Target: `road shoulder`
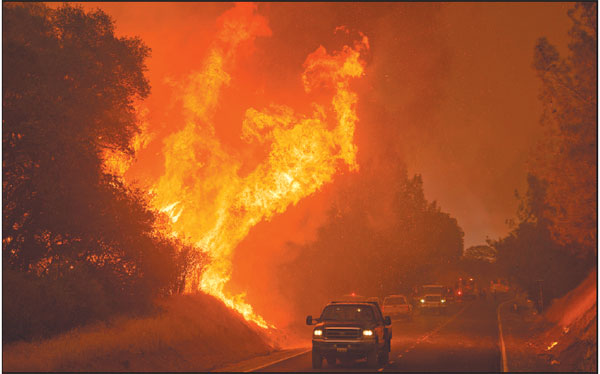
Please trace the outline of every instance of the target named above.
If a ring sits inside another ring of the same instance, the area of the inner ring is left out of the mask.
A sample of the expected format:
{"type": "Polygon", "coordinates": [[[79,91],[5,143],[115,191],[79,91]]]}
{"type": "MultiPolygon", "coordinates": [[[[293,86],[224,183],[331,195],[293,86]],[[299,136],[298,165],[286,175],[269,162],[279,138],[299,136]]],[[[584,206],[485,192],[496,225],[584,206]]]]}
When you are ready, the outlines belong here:
{"type": "Polygon", "coordinates": [[[536,337],[548,327],[541,317],[535,313],[533,308],[523,300],[517,299],[499,306],[499,313],[502,323],[503,334],[506,351],[506,359],[510,371],[539,371],[543,372],[556,371],[549,360],[547,355],[540,353],[544,351],[536,337]]]}
{"type": "Polygon", "coordinates": [[[294,348],[275,351],[267,355],[256,356],[250,359],[226,365],[212,370],[212,372],[247,372],[256,371],[261,369],[306,353],[310,351],[310,347],[297,347],[299,348],[294,348]]]}

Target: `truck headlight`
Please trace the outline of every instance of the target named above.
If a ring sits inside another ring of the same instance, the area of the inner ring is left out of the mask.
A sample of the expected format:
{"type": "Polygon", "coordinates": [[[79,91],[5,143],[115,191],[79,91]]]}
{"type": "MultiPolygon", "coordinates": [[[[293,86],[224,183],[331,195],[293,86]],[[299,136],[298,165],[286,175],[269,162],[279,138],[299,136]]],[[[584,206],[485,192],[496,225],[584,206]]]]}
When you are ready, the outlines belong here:
{"type": "Polygon", "coordinates": [[[425,299],[420,299],[421,304],[422,303],[425,303],[425,299]]]}
{"type": "Polygon", "coordinates": [[[445,299],[441,299],[441,303],[445,303],[447,301],[445,299]]]}
{"type": "Polygon", "coordinates": [[[363,330],[363,335],[366,336],[371,336],[373,335],[373,331],[371,330],[363,330]]]}
{"type": "Polygon", "coordinates": [[[315,336],[322,336],[323,332],[322,330],[316,329],[316,331],[315,329],[313,333],[314,335],[315,336]]]}

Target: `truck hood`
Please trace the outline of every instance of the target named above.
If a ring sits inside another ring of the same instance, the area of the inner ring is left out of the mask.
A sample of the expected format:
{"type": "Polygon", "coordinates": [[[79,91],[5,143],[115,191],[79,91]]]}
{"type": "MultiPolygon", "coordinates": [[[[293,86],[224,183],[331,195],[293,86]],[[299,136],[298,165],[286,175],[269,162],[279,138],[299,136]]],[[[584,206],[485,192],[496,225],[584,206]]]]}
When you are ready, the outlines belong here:
{"type": "Polygon", "coordinates": [[[317,324],[316,327],[323,328],[347,327],[354,327],[358,328],[365,329],[373,328],[376,324],[372,322],[360,321],[322,321],[317,324]]]}

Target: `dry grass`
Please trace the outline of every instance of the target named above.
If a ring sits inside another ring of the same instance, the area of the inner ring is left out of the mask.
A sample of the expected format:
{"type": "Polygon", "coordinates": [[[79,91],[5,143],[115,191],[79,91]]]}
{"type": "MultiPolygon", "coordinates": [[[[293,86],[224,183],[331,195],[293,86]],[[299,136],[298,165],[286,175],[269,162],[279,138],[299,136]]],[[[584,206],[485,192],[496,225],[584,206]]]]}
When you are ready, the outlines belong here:
{"type": "Polygon", "coordinates": [[[534,314],[532,304],[527,304],[524,296],[517,300],[521,307],[519,313],[504,311],[503,317],[510,369],[516,371],[561,372],[574,372],[578,371],[597,372],[597,300],[596,284],[597,274],[594,270],[581,284],[559,299],[554,300],[551,306],[541,315],[534,314]]]}
{"type": "Polygon", "coordinates": [[[203,294],[175,296],[159,303],[165,312],[153,317],[115,320],[107,324],[98,324],[75,330],[48,340],[33,343],[21,342],[3,346],[3,370],[8,371],[204,371],[226,362],[233,362],[269,352],[273,350],[262,333],[245,323],[240,316],[226,308],[220,301],[203,294]]]}
{"type": "Polygon", "coordinates": [[[563,327],[568,326],[580,318],[596,303],[597,297],[597,291],[596,287],[597,277],[597,271],[593,270],[586,278],[583,282],[574,289],[562,297],[555,300],[545,313],[545,317],[550,321],[559,324],[563,327]]]}

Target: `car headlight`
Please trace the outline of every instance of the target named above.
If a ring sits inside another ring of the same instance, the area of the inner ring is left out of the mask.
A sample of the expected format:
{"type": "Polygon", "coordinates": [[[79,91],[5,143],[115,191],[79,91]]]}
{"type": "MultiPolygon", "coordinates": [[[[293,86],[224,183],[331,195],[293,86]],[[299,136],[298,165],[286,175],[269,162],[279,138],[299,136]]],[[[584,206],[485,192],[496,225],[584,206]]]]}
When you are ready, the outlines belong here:
{"type": "Polygon", "coordinates": [[[441,299],[441,303],[445,303],[447,301],[445,299],[441,299]]]}
{"type": "Polygon", "coordinates": [[[317,329],[313,331],[314,336],[322,336],[323,332],[322,330],[317,329]]]}
{"type": "Polygon", "coordinates": [[[425,303],[425,299],[420,299],[421,304],[422,303],[425,303]]]}
{"type": "Polygon", "coordinates": [[[366,336],[371,336],[373,335],[373,331],[371,330],[363,330],[363,335],[366,336]]]}

